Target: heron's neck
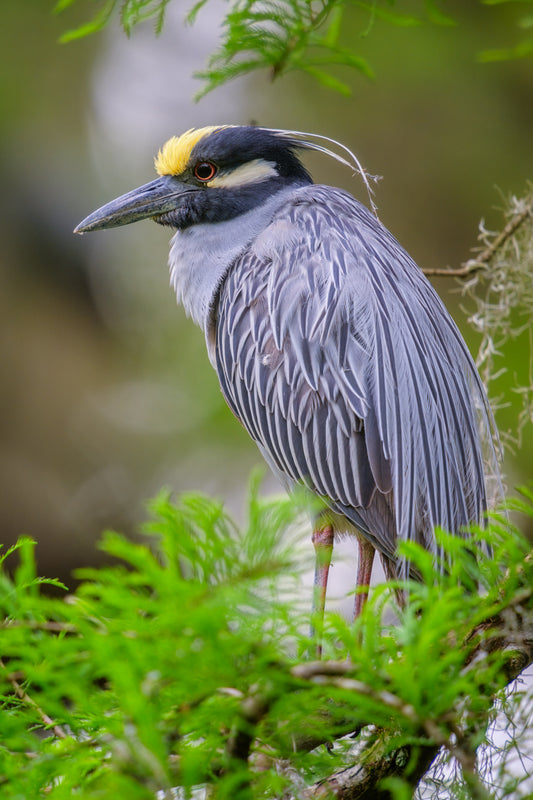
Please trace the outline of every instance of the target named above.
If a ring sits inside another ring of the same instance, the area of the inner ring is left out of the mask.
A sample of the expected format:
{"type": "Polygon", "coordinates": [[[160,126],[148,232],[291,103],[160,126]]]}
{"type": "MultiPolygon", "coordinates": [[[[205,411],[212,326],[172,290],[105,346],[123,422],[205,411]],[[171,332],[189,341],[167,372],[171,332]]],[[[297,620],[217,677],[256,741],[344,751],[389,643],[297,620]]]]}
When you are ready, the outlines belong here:
{"type": "Polygon", "coordinates": [[[277,209],[296,188],[291,186],[278,192],[261,205],[249,211],[224,222],[198,224],[177,232],[172,239],[169,260],[171,284],[175,290],[178,303],[182,304],[188,316],[208,334],[209,314],[213,299],[223,279],[231,265],[239,255],[269,223],[277,209]]]}

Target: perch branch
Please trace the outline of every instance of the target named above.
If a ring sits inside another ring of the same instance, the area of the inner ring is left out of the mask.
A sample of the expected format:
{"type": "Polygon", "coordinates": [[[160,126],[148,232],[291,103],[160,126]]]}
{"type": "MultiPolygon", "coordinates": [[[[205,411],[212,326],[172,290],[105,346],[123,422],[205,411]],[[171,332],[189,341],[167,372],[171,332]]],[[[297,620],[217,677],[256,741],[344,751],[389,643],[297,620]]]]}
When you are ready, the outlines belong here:
{"type": "Polygon", "coordinates": [[[423,271],[426,276],[465,277],[481,269],[484,269],[491,260],[494,255],[528,218],[533,218],[533,199],[519,212],[515,213],[502,230],[488,246],[482,250],[480,254],[474,259],[470,259],[457,269],[442,268],[424,269],[423,271]]]}

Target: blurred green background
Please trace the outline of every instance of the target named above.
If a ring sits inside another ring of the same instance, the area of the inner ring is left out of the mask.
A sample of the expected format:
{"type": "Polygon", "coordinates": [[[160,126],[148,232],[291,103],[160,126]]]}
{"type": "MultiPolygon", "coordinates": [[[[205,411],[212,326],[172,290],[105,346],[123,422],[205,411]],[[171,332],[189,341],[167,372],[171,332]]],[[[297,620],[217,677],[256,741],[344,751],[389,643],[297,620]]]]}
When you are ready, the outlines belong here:
{"type": "MultiPolygon", "coordinates": [[[[450,2],[442,5],[460,24],[456,27],[394,27],[378,21],[364,38],[359,33],[367,26],[359,11],[348,12],[344,34],[371,63],[377,78],[372,82],[346,69],[338,72],[354,91],[349,99],[335,94],[302,75],[291,75],[271,85],[265,73],[238,80],[194,103],[192,98],[200,86],[192,77],[216,45],[224,4],[207,5],[192,28],[182,25],[188,6],[179,0],[169,5],[164,34],[156,39],[150,22],[136,29],[129,40],[115,24],[102,34],[63,46],[57,43],[62,32],[92,17],[93,3],[79,2],[61,16],[52,15],[53,0],[3,1],[0,31],[0,327],[1,400],[0,515],[3,542],[10,543],[24,532],[36,538],[41,572],[65,577],[72,567],[96,561],[95,539],[109,525],[131,532],[145,515],[144,502],[164,484],[176,491],[202,490],[224,498],[232,509],[239,509],[251,467],[260,462],[258,451],[224,405],[200,333],[176,306],[167,273],[168,232],[149,223],[82,237],[72,236],[74,225],[100,204],[153,178],[153,155],[168,137],[200,124],[256,122],[266,126],[321,132],[351,146],[369,171],[384,176],[376,195],[381,218],[422,267],[458,266],[475,246],[479,219],[484,216],[489,228],[500,225],[501,194],[522,193],[533,174],[533,59],[482,65],[475,58],[480,49],[505,45],[516,33],[511,7],[484,7],[479,3],[450,2]]],[[[503,354],[509,403],[497,420],[504,430],[515,426],[519,399],[511,390],[515,377],[527,379],[527,338],[521,337],[503,354]]],[[[307,159],[317,181],[341,185],[366,201],[360,182],[333,161],[315,156],[307,159]]],[[[510,487],[533,477],[531,425],[519,452],[506,454],[506,480],[510,487]]],[[[455,283],[442,280],[435,283],[475,353],[478,342],[465,321],[455,283]]],[[[264,491],[278,489],[269,477],[264,491]]]]}

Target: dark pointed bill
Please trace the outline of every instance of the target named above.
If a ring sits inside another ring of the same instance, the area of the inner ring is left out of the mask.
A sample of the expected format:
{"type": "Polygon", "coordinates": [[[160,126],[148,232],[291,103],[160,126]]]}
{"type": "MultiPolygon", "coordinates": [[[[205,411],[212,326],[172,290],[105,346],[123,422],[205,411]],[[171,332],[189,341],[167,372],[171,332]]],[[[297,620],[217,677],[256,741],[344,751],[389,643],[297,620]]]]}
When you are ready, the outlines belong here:
{"type": "Polygon", "coordinates": [[[195,188],[185,185],[172,176],[163,176],[151,182],[129,192],[112,201],[90,214],[74,229],[74,233],[82,233],[90,231],[126,225],[145,218],[155,217],[175,209],[179,203],[179,197],[195,188]]]}

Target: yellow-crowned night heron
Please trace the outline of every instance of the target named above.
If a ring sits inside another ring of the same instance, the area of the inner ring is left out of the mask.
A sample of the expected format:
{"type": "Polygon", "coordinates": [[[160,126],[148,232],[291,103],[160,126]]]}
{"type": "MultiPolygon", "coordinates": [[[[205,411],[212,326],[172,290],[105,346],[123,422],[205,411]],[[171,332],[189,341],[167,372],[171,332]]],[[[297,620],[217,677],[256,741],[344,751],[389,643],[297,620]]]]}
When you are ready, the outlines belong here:
{"type": "MultiPolygon", "coordinates": [[[[422,272],[378,219],[345,190],[315,184],[299,159],[299,150],[316,149],[348,163],[308,134],[243,126],[220,126],[191,130],[166,142],[156,158],[157,179],[113,201],[88,216],[75,230],[81,232],[113,227],[148,218],[174,229],[169,261],[172,285],[187,314],[204,330],[209,354],[228,405],[256,442],[264,458],[288,488],[301,483],[324,500],[327,511],[318,518],[313,538],[317,552],[316,604],[322,612],[334,533],[355,533],[360,548],[357,587],[368,587],[375,550],[379,551],[388,577],[405,577],[410,568],[397,554],[398,541],[414,540],[436,555],[435,525],[459,534],[464,525],[481,521],[488,504],[488,480],[499,471],[492,436],[492,420],[481,380],[457,327],[422,272]]],[[[366,592],[356,594],[355,614],[359,614],[366,592]]]]}

